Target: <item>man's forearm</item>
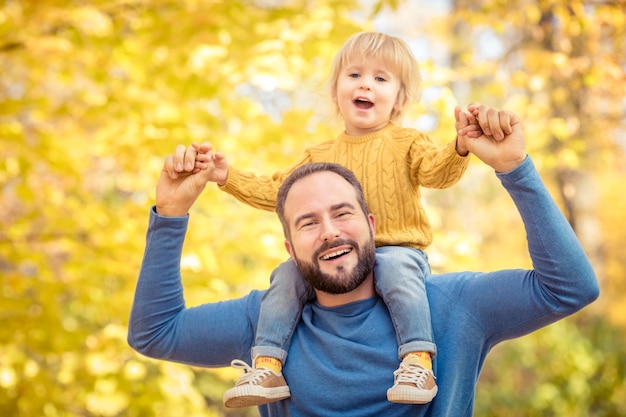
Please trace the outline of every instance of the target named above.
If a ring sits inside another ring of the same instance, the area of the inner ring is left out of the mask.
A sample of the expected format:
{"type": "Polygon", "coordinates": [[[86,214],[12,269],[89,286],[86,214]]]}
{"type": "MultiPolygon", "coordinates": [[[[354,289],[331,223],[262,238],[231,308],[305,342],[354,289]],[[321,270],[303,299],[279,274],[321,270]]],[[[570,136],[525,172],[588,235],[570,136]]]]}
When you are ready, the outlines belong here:
{"type": "Polygon", "coordinates": [[[529,156],[520,166],[510,172],[498,175],[504,186],[508,190],[522,217],[526,230],[529,250],[535,271],[539,276],[544,289],[550,292],[555,302],[554,308],[568,314],[575,312],[597,298],[599,290],[593,269],[583,249],[569,224],[548,192],[533,164],[529,156]]]}
{"type": "Polygon", "coordinates": [[[148,356],[162,356],[157,352],[159,344],[168,332],[162,331],[164,327],[172,322],[172,317],[185,308],[182,287],[180,280],[180,263],[182,248],[188,221],[188,217],[175,217],[167,218],[157,215],[154,206],[151,211],[144,256],[137,284],[129,322],[128,342],[134,349],[148,356]]]}

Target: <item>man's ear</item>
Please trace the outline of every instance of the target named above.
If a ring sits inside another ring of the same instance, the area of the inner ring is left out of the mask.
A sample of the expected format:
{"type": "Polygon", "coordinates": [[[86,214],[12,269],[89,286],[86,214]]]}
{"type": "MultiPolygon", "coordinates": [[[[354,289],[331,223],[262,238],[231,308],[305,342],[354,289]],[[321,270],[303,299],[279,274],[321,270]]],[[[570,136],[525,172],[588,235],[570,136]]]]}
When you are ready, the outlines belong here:
{"type": "Polygon", "coordinates": [[[368,216],[368,220],[370,224],[371,229],[374,235],[375,235],[376,229],[376,224],[375,217],[371,212],[368,216]]]}
{"type": "Polygon", "coordinates": [[[289,241],[287,240],[284,241],[285,248],[292,259],[293,257],[294,259],[293,253],[293,249],[289,241]]]}

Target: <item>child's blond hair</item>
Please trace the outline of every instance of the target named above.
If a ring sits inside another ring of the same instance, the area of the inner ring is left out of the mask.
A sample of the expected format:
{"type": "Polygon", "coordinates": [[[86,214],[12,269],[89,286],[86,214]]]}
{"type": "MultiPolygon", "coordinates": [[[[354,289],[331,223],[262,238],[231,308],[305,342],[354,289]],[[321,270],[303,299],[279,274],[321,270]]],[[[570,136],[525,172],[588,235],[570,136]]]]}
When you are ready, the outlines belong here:
{"type": "Polygon", "coordinates": [[[337,83],[340,72],[354,56],[369,58],[380,59],[399,74],[401,85],[397,100],[398,104],[392,111],[391,121],[398,122],[401,118],[404,110],[410,102],[418,102],[421,85],[421,78],[418,64],[406,43],[398,38],[378,32],[362,32],[354,35],[347,40],[335,56],[332,66],[329,81],[331,96],[334,100],[337,96],[337,83]]]}

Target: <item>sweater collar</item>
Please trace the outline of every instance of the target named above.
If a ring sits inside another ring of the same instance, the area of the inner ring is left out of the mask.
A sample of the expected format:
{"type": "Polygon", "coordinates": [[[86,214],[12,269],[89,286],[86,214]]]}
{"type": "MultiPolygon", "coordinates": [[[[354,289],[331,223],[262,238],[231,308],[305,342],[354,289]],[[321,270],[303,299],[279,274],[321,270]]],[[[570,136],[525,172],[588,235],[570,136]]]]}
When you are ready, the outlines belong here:
{"type": "Polygon", "coordinates": [[[344,131],[336,140],[341,141],[348,143],[364,143],[374,139],[378,139],[387,135],[392,131],[397,129],[396,125],[390,122],[386,126],[379,130],[366,135],[360,136],[353,136],[349,135],[344,131]]]}

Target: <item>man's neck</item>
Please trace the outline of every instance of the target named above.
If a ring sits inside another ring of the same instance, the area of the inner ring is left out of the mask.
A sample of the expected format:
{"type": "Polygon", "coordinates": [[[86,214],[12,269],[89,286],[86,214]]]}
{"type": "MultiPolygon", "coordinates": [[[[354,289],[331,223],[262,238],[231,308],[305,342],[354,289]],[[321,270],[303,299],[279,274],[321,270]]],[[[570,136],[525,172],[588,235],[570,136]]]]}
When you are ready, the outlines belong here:
{"type": "Polygon", "coordinates": [[[347,293],[341,294],[332,294],[316,290],[315,289],[318,303],[323,306],[328,307],[335,307],[370,298],[375,295],[375,291],[373,273],[370,273],[364,282],[357,288],[347,293]]]}

